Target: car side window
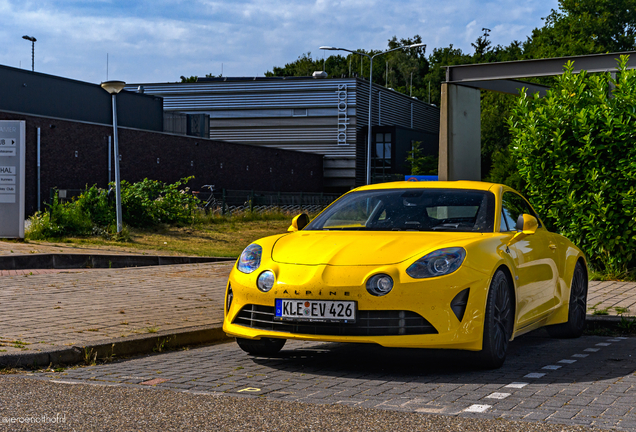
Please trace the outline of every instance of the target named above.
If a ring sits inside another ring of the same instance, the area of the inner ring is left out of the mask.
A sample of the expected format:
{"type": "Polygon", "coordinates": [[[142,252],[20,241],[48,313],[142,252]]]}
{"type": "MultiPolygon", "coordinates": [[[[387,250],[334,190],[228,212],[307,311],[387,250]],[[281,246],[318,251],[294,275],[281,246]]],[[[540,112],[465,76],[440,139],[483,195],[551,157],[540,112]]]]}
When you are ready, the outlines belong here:
{"type": "Polygon", "coordinates": [[[515,231],[516,221],[513,217],[514,212],[511,210],[504,207],[503,210],[503,221],[502,225],[504,226],[507,225],[507,228],[503,230],[505,231],[515,231]]]}
{"type": "MultiPolygon", "coordinates": [[[[511,192],[505,192],[502,199],[503,218],[505,219],[507,226],[507,231],[511,231],[515,230],[516,222],[520,214],[529,214],[536,217],[540,228],[541,224],[537,215],[526,201],[518,194],[511,192]]],[[[501,230],[503,230],[503,221],[501,230]]]]}
{"type": "Polygon", "coordinates": [[[506,220],[506,213],[502,210],[500,225],[500,232],[504,232],[509,231],[506,220]]]}

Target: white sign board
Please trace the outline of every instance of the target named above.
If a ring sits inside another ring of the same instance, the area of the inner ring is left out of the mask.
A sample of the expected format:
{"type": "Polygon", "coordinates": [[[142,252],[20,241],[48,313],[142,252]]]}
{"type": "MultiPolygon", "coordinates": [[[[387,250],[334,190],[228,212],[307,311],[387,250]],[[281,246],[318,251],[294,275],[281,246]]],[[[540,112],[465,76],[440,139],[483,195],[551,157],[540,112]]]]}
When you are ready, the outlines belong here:
{"type": "Polygon", "coordinates": [[[25,198],[25,121],[0,121],[0,238],[24,238],[25,198]]]}

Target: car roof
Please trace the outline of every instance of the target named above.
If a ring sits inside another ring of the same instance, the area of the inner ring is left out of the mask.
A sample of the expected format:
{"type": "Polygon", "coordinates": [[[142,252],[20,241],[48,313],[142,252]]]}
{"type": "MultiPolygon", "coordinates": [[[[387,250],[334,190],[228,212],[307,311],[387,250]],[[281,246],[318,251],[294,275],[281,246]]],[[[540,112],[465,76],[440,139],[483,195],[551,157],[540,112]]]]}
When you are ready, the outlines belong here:
{"type": "Polygon", "coordinates": [[[492,183],[476,181],[399,181],[397,182],[391,182],[362,186],[353,190],[358,191],[378,190],[387,189],[423,188],[441,189],[456,189],[479,190],[487,191],[494,187],[502,187],[503,185],[492,183]]]}

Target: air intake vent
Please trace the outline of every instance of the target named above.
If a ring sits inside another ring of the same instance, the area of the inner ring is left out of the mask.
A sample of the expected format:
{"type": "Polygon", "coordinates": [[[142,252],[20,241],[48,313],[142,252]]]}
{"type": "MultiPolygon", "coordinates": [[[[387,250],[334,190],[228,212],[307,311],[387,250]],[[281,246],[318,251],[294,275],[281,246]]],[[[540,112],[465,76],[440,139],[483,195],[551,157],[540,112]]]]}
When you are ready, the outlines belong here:
{"type": "Polygon", "coordinates": [[[456,316],[459,321],[461,322],[465,313],[466,308],[468,300],[470,288],[467,288],[456,295],[453,299],[450,304],[452,310],[456,316]]]}

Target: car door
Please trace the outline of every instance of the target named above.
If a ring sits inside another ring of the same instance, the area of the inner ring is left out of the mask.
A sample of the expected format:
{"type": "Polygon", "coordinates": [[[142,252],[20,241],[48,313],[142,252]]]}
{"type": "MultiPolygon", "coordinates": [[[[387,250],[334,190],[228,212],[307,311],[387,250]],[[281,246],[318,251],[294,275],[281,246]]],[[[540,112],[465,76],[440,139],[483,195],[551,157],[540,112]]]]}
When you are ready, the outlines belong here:
{"type": "MultiPolygon", "coordinates": [[[[519,325],[524,326],[544,317],[556,304],[555,300],[558,277],[558,271],[551,248],[551,243],[550,233],[540,225],[537,231],[509,245],[508,250],[513,260],[515,267],[515,281],[517,297],[517,314],[519,325]]],[[[516,222],[520,214],[529,214],[536,217],[536,214],[524,198],[513,192],[508,191],[503,193],[502,204],[502,230],[506,229],[512,236],[515,232],[516,222]]]]}

